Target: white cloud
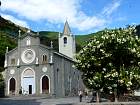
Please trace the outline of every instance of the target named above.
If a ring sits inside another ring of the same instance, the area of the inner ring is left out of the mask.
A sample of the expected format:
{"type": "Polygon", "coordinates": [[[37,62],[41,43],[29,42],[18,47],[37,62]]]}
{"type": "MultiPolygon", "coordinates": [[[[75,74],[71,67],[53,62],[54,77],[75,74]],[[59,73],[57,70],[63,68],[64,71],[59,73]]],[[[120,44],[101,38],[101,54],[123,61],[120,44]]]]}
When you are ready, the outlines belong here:
{"type": "Polygon", "coordinates": [[[89,17],[87,15],[85,19],[84,17],[84,22],[82,18],[79,22],[77,22],[73,23],[76,24],[72,27],[76,27],[74,28],[79,27],[79,29],[80,31],[85,30],[89,30],[90,29],[99,27],[104,26],[104,24],[107,22],[103,19],[100,19],[96,17],[92,16],[94,17],[89,17]]]}
{"type": "Polygon", "coordinates": [[[121,0],[115,0],[117,1],[114,0],[114,1],[110,3],[110,4],[105,7],[104,8],[102,12],[102,14],[107,15],[105,16],[109,16],[115,11],[116,11],[121,4],[121,0]]]}
{"type": "Polygon", "coordinates": [[[71,18],[75,17],[76,13],[77,15],[78,2],[79,4],[78,0],[6,0],[8,1],[2,0],[3,2],[2,6],[2,10],[8,10],[18,14],[20,16],[22,16],[30,20],[39,21],[41,19],[46,19],[50,21],[51,22],[56,22],[61,21],[61,22],[65,20],[67,16],[68,17],[71,18]]]}
{"type": "Polygon", "coordinates": [[[20,20],[10,15],[5,14],[1,14],[2,17],[11,21],[18,25],[28,28],[30,27],[28,26],[27,22],[26,22],[22,20],[20,20]]]}
{"type": "MultiPolygon", "coordinates": [[[[29,20],[35,21],[46,20],[50,23],[54,24],[58,24],[63,23],[67,18],[69,22],[71,27],[74,28],[75,28],[81,31],[92,30],[90,29],[102,27],[107,23],[107,21],[103,16],[102,18],[97,16],[89,16],[82,11],[80,5],[81,7],[81,0],[2,0],[2,11],[8,10],[9,11],[13,12],[18,15],[17,16],[28,19],[29,20]]],[[[104,10],[102,13],[110,15],[113,12],[120,6],[119,2],[114,2],[113,4],[106,8],[104,8],[104,10]]]]}

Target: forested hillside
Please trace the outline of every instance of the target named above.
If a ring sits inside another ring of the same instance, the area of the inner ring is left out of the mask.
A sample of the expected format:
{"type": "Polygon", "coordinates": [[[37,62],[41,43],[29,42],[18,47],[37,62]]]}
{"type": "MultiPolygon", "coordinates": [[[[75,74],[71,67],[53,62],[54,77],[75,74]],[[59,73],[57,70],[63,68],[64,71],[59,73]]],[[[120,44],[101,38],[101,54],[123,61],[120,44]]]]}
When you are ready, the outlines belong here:
{"type": "MultiPolygon", "coordinates": [[[[0,62],[1,60],[0,65],[1,70],[0,68],[0,70],[3,71],[4,69],[3,70],[5,55],[6,48],[8,45],[10,51],[12,49],[15,47],[16,47],[17,43],[18,31],[21,30],[21,35],[23,35],[28,29],[24,27],[19,26],[15,24],[10,21],[5,19],[2,17],[0,17],[0,62]]],[[[40,39],[42,44],[49,46],[50,46],[50,42],[53,41],[53,45],[54,49],[58,51],[58,34],[60,33],[56,32],[44,31],[40,31],[39,34],[40,39]]],[[[76,42],[77,50],[78,52],[85,43],[84,42],[89,39],[92,35],[92,34],[90,35],[76,36],[76,42]]],[[[38,32],[33,32],[36,33],[38,32]]]]}
{"type": "MultiPolygon", "coordinates": [[[[19,26],[13,23],[12,22],[1,17],[0,18],[0,29],[1,33],[5,33],[4,34],[9,36],[9,37],[13,39],[13,38],[16,39],[18,35],[18,31],[19,29],[21,30],[21,34],[24,34],[28,29],[24,27],[19,26]]],[[[41,38],[41,43],[46,45],[49,46],[50,46],[50,41],[54,41],[53,42],[54,49],[58,51],[58,34],[59,34],[58,32],[46,31],[40,31],[39,34],[40,40],[41,38]]],[[[77,51],[78,51],[82,48],[80,47],[84,45],[86,40],[88,40],[91,36],[92,38],[92,34],[88,34],[90,35],[81,35],[83,36],[79,35],[76,35],[76,41],[77,51]]],[[[34,33],[36,33],[35,31],[34,33]]]]}

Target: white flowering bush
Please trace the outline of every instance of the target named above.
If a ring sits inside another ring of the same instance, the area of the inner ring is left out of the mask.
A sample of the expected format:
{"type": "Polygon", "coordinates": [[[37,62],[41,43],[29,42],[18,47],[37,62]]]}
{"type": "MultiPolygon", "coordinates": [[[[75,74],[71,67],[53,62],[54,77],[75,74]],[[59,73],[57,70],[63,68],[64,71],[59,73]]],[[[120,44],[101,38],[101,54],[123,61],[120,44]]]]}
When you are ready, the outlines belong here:
{"type": "Polygon", "coordinates": [[[97,90],[103,89],[104,92],[112,93],[113,91],[117,89],[117,93],[123,93],[136,89],[140,87],[140,81],[139,83],[140,77],[140,69],[139,71],[140,63],[140,38],[134,34],[136,31],[134,26],[129,26],[129,27],[121,29],[108,30],[106,29],[103,31],[97,36],[93,36],[93,37],[87,44],[76,56],[75,67],[79,70],[83,72],[83,80],[86,86],[92,89],[97,90]]]}

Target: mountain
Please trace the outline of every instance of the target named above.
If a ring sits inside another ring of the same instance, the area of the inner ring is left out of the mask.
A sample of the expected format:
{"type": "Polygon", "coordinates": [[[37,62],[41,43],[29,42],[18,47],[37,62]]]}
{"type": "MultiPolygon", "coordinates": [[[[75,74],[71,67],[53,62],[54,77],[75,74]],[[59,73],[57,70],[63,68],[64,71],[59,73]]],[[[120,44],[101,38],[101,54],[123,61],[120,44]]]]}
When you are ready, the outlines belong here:
{"type": "MultiPolygon", "coordinates": [[[[3,32],[4,33],[13,39],[13,38],[17,39],[19,29],[20,31],[21,29],[21,34],[25,33],[25,31],[26,33],[28,29],[24,27],[22,27],[18,25],[17,25],[10,21],[5,19],[2,17],[0,17],[0,32],[3,32]]],[[[54,49],[58,51],[58,34],[59,34],[58,32],[46,31],[40,31],[39,34],[40,39],[42,44],[44,44],[48,46],[50,46],[50,41],[54,41],[53,42],[54,49]]],[[[82,46],[84,46],[86,41],[90,38],[91,38],[93,34],[88,34],[90,35],[77,35],[75,36],[76,40],[77,51],[79,51],[80,50],[82,46]]],[[[33,32],[36,33],[38,32],[33,32]]]]}
{"type": "Polygon", "coordinates": [[[22,27],[18,25],[17,25],[10,21],[5,19],[4,18],[0,16],[0,31],[1,31],[8,34],[10,36],[16,37],[18,35],[18,31],[21,30],[22,33],[25,33],[28,29],[24,27],[22,27]]]}
{"type": "MultiPolygon", "coordinates": [[[[2,62],[0,62],[0,71],[4,70],[3,69],[5,56],[6,47],[8,46],[10,50],[17,46],[17,43],[18,31],[21,30],[21,35],[25,33],[28,29],[15,24],[9,20],[7,20],[0,16],[0,61],[4,61],[2,62]]],[[[41,41],[40,42],[45,45],[50,46],[50,42],[53,41],[53,43],[54,49],[58,51],[58,34],[60,33],[56,32],[46,31],[41,31],[40,30],[39,35],[41,41]]],[[[86,41],[90,39],[88,38],[91,38],[93,34],[88,34],[90,35],[77,35],[75,36],[76,40],[76,44],[77,52],[81,49],[81,47],[85,45],[86,41]]],[[[34,33],[38,33],[33,31],[32,31],[34,33]]]]}
{"type": "Polygon", "coordinates": [[[0,31],[0,62],[1,60],[0,65],[0,72],[4,70],[3,68],[4,64],[5,57],[6,47],[8,46],[9,51],[10,50],[14,48],[15,48],[16,44],[16,40],[13,38],[9,37],[9,35],[5,33],[0,31]]]}
{"type": "MultiPolygon", "coordinates": [[[[0,49],[1,47],[0,52],[0,61],[4,61],[4,56],[6,47],[9,46],[9,50],[10,49],[14,48],[17,44],[18,31],[21,30],[21,34],[24,34],[28,29],[24,27],[19,26],[8,20],[7,20],[0,16],[0,49]]],[[[58,51],[58,34],[59,34],[58,32],[46,31],[40,31],[39,34],[40,39],[42,44],[49,46],[50,46],[50,42],[53,41],[53,45],[54,49],[58,51]]],[[[85,35],[75,35],[76,41],[76,47],[77,53],[84,45],[85,47],[86,41],[87,41],[95,35],[99,36],[101,32],[102,32],[104,31],[100,31],[98,32],[85,35]]],[[[137,32],[136,32],[139,36],[140,34],[140,25],[138,25],[136,26],[137,32]]],[[[3,62],[0,62],[0,67],[3,67],[3,62]]],[[[33,31],[32,31],[34,33],[38,33],[33,31]]]]}
{"type": "MultiPolygon", "coordinates": [[[[42,44],[45,44],[45,42],[48,47],[50,45],[50,41],[52,40],[54,45],[54,49],[58,51],[58,37],[59,33],[57,32],[44,31],[40,31],[39,33],[42,44]],[[47,39],[48,40],[43,40],[43,39],[47,39]]],[[[87,40],[92,37],[92,34],[88,34],[90,35],[75,35],[76,43],[76,47],[77,53],[81,48],[83,46],[84,46],[87,40]]]]}

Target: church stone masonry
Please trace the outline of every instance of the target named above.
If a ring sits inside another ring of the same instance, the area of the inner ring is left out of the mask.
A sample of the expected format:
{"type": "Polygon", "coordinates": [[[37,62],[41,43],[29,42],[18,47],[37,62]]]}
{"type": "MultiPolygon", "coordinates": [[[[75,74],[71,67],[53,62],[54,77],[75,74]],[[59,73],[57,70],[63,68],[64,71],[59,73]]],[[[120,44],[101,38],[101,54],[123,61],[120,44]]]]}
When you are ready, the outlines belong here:
{"type": "Polygon", "coordinates": [[[54,51],[52,47],[53,47],[52,42],[51,43],[51,47],[48,47],[44,45],[40,44],[39,34],[34,34],[29,31],[23,35],[20,35],[20,31],[19,33],[18,42],[18,46],[12,50],[8,52],[8,46],[7,48],[5,56],[5,82],[6,86],[5,93],[7,96],[12,95],[17,95],[21,94],[26,95],[30,94],[35,95],[46,94],[49,96],[53,96],[62,97],[72,95],[77,95],[78,91],[78,90],[82,88],[82,81],[80,77],[80,72],[74,68],[72,66],[74,62],[73,59],[75,52],[75,36],[71,34],[71,32],[67,21],[66,20],[64,28],[63,33],[59,33],[59,52],[54,51]]]}

